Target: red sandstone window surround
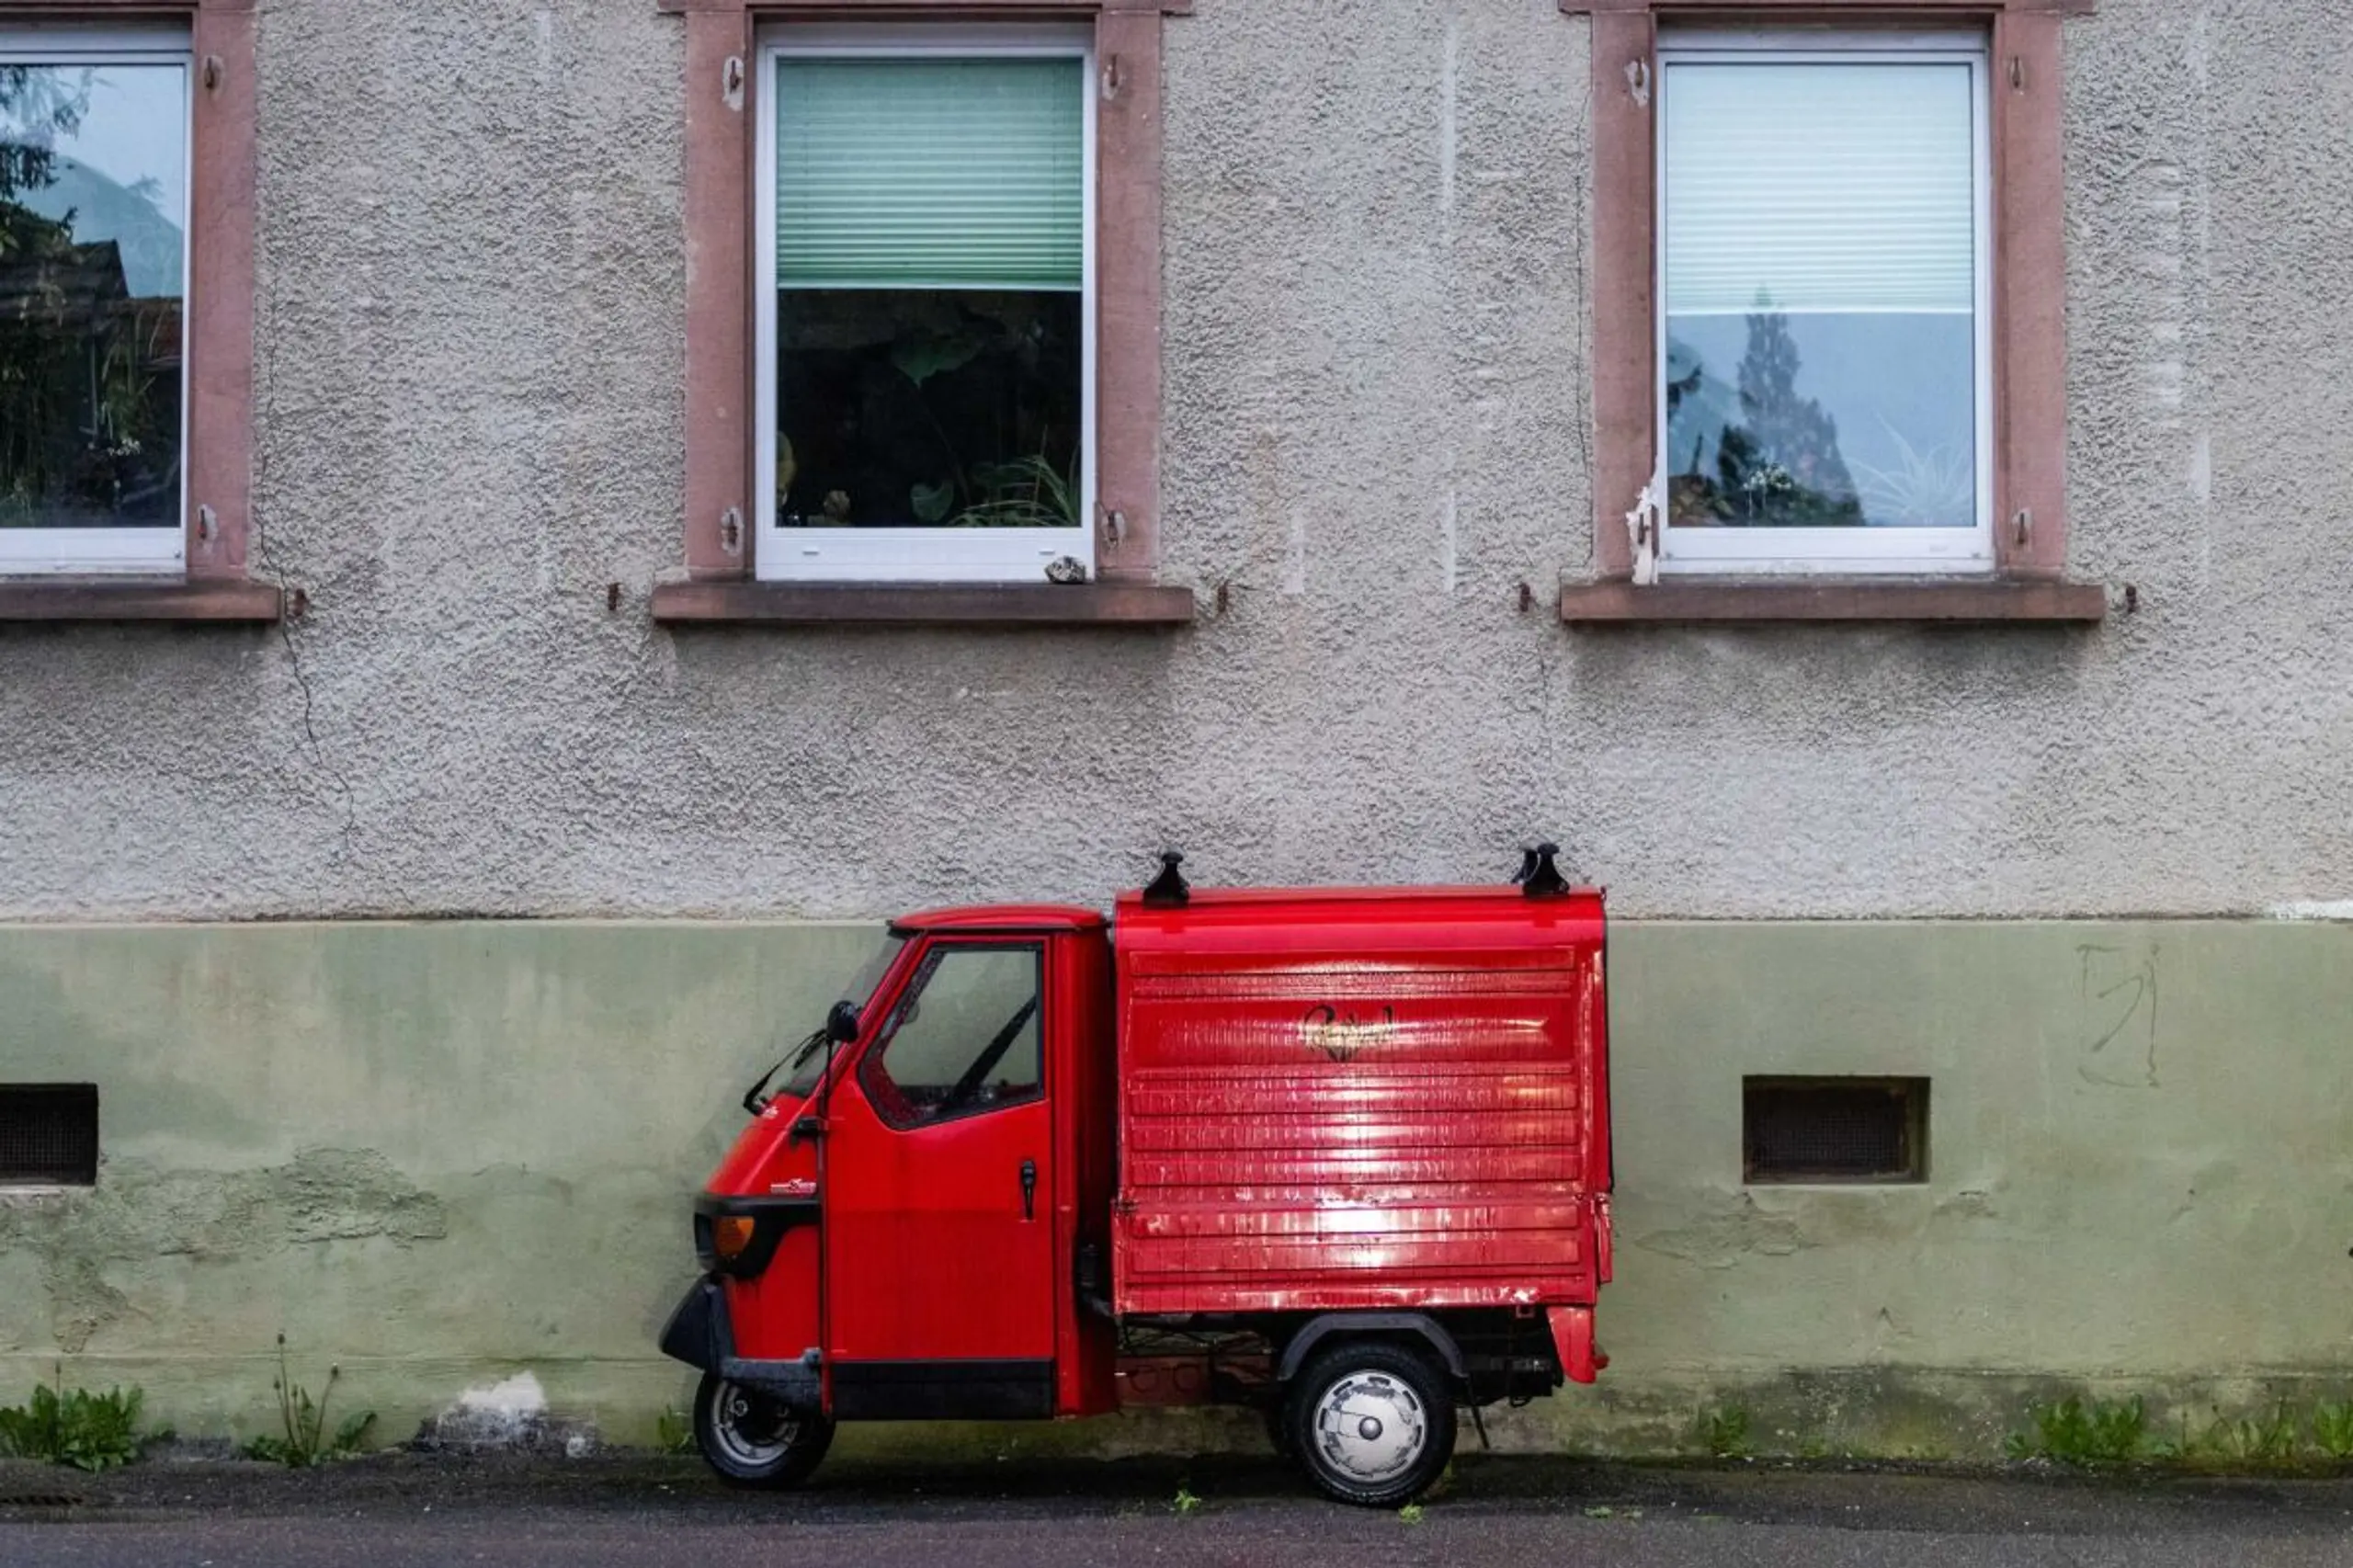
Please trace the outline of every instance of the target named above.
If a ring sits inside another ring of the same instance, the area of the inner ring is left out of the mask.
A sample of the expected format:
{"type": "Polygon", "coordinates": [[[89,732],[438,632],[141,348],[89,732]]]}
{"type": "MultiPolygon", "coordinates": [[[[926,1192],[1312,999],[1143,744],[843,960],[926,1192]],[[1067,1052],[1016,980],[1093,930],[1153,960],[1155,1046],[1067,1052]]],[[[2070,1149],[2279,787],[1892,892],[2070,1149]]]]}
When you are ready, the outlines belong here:
{"type": "Polygon", "coordinates": [[[150,575],[71,578],[56,574],[0,575],[0,620],[143,619],[242,622],[276,620],[281,612],[280,590],[245,576],[252,501],[256,0],[0,0],[0,28],[94,29],[158,19],[186,22],[189,96],[183,353],[186,358],[180,521],[185,545],[166,572],[150,575]]]}
{"type": "Polygon", "coordinates": [[[1572,623],[1786,619],[2096,622],[2106,609],[2102,588],[2066,581],[2064,268],[2062,52],[2063,17],[2090,14],[2093,0],[1560,0],[1563,11],[1591,17],[1595,562],[1599,581],[1563,587],[1562,617],[1572,623]],[[1637,543],[1627,516],[1659,476],[1658,270],[1661,241],[1657,108],[1662,24],[1746,28],[1870,26],[1969,27],[1984,41],[1989,88],[1989,422],[1982,431],[1991,483],[1990,571],[1933,578],[1840,576],[1832,571],[1764,578],[1700,570],[1636,585],[1637,543]]]}
{"type": "Polygon", "coordinates": [[[661,622],[1076,624],[1180,624],[1193,617],[1191,592],[1154,582],[1159,515],[1161,132],[1161,32],[1164,16],[1189,13],[1190,0],[658,0],[662,9],[680,14],[687,30],[686,221],[688,255],[685,580],[657,586],[653,613],[661,622]],[[998,21],[1082,23],[1091,28],[1096,169],[1092,284],[1095,293],[1093,581],[1077,586],[1047,583],[762,582],[756,571],[759,381],[754,269],[761,29],[790,25],[986,23],[998,21]]]}

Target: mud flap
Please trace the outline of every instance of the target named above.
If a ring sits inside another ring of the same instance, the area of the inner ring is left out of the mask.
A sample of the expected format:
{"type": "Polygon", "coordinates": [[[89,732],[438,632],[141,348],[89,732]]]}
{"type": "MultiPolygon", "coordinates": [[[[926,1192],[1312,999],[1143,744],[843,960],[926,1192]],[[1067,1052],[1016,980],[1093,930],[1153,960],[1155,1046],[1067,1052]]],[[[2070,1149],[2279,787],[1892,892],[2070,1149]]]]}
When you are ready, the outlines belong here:
{"type": "Polygon", "coordinates": [[[1594,1312],[1592,1307],[1555,1306],[1548,1308],[1548,1318],[1559,1362],[1568,1381],[1583,1384],[1594,1383],[1604,1359],[1598,1357],[1595,1347],[1594,1312]]]}
{"type": "Polygon", "coordinates": [[[813,1348],[798,1360],[745,1359],[736,1356],[728,1308],[721,1282],[708,1276],[694,1285],[672,1313],[657,1341],[661,1353],[696,1368],[771,1395],[794,1409],[822,1411],[824,1400],[817,1352],[813,1348]]]}
{"type": "Polygon", "coordinates": [[[717,1280],[708,1277],[696,1282],[675,1310],[658,1337],[658,1347],[663,1354],[705,1371],[716,1371],[733,1356],[732,1328],[722,1290],[717,1280]]]}

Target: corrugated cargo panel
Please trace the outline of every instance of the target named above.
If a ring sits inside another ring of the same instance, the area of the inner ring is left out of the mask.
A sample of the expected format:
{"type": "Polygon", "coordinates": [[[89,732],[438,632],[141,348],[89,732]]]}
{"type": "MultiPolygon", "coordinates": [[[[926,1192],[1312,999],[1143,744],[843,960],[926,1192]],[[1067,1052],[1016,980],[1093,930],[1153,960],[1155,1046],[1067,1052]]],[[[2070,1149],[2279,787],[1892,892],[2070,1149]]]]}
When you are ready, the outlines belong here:
{"type": "Polygon", "coordinates": [[[1330,894],[1176,911],[1120,910],[1121,1191],[1115,1286],[1120,1311],[1140,1313],[1496,1304],[1592,1300],[1596,1071],[1587,994],[1597,983],[1598,907],[1563,921],[1557,908],[1492,892],[1396,897],[1393,923],[1370,923],[1360,899],[1330,918],[1330,894]],[[1280,927],[1251,940],[1249,925],[1280,927]]]}

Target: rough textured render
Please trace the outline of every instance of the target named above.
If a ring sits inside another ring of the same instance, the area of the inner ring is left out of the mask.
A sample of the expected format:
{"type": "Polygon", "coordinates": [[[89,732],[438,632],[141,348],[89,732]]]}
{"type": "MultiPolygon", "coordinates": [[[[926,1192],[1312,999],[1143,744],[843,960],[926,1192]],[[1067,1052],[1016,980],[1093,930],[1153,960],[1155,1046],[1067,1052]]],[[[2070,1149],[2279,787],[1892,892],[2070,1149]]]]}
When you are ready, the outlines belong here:
{"type": "Polygon", "coordinates": [[[2332,303],[2347,294],[2353,11],[2330,0],[2250,6],[2111,0],[2067,30],[2073,572],[2139,597],[2097,633],[1833,629],[1568,633],[1546,611],[1555,585],[1590,570],[1584,367],[1585,278],[1586,25],[1545,0],[1210,0],[1167,27],[1165,577],[1201,590],[1204,621],[1179,634],[656,631],[645,617],[649,585],[682,558],[681,26],[645,4],[314,0],[267,8],[262,28],[259,564],[308,590],[312,612],[282,634],[30,628],[0,635],[0,916],[43,919],[477,911],[869,916],[912,903],[1021,895],[1100,900],[1173,841],[1211,881],[1485,879],[1540,829],[1629,914],[1748,916],[2252,912],[2344,898],[2353,881],[2353,687],[2337,677],[2342,605],[2353,595],[2353,347],[2332,303]]]}

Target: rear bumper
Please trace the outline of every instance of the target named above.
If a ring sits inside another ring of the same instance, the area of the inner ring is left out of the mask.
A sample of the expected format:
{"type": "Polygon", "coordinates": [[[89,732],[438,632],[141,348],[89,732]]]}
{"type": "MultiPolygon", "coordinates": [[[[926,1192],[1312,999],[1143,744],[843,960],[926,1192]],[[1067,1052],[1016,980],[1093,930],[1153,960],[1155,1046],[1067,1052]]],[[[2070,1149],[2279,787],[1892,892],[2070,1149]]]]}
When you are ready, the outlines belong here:
{"type": "Polygon", "coordinates": [[[767,1394],[793,1409],[819,1413],[824,1408],[820,1354],[813,1348],[797,1360],[748,1359],[736,1356],[731,1318],[723,1288],[716,1276],[707,1276],[689,1289],[662,1330],[657,1342],[660,1352],[698,1369],[767,1394]]]}

